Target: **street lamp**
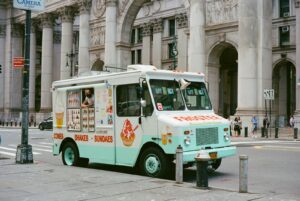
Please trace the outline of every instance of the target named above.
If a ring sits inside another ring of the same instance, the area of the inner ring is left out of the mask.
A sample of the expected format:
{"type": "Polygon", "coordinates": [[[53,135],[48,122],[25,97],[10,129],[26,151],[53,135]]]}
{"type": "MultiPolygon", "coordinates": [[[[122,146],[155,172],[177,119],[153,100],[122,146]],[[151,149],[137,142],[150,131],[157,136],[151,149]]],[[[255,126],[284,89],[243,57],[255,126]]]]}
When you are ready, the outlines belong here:
{"type": "Polygon", "coordinates": [[[178,54],[177,45],[176,37],[175,35],[173,36],[172,47],[171,54],[173,62],[173,64],[170,68],[174,70],[176,69],[177,65],[177,60],[176,58],[178,54]]]}
{"type": "Polygon", "coordinates": [[[66,54],[67,59],[66,60],[66,67],[69,68],[69,61],[70,63],[70,77],[73,77],[74,73],[74,66],[73,66],[76,55],[73,51],[71,52],[66,54]]]}

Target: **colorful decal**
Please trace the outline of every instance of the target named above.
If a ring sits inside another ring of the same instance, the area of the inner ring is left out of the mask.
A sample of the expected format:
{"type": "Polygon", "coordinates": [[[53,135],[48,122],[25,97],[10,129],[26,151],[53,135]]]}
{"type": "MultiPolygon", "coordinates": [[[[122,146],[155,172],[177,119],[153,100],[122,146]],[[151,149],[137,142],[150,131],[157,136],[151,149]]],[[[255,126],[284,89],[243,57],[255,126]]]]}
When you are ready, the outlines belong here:
{"type": "Polygon", "coordinates": [[[58,128],[62,128],[64,116],[64,112],[57,112],[55,113],[56,121],[56,127],[58,128]]]}
{"type": "Polygon", "coordinates": [[[113,143],[113,136],[99,136],[95,135],[95,142],[102,142],[113,143]]]}
{"type": "Polygon", "coordinates": [[[76,134],[75,137],[75,141],[88,141],[88,135],[82,135],[76,134]]]}
{"type": "Polygon", "coordinates": [[[63,133],[54,133],[53,135],[53,139],[57,139],[62,140],[64,137],[63,133]]]}
{"type": "Polygon", "coordinates": [[[182,121],[195,121],[210,120],[222,120],[222,118],[217,116],[179,116],[177,117],[173,117],[177,120],[182,121]]]}
{"type": "Polygon", "coordinates": [[[162,144],[165,145],[169,143],[172,143],[172,138],[171,140],[172,134],[173,133],[162,133],[161,136],[162,144]]]}
{"type": "Polygon", "coordinates": [[[131,146],[133,143],[135,138],[135,134],[134,131],[138,128],[138,124],[133,130],[133,125],[131,123],[127,118],[124,122],[122,130],[120,135],[124,145],[127,146],[131,146]]]}

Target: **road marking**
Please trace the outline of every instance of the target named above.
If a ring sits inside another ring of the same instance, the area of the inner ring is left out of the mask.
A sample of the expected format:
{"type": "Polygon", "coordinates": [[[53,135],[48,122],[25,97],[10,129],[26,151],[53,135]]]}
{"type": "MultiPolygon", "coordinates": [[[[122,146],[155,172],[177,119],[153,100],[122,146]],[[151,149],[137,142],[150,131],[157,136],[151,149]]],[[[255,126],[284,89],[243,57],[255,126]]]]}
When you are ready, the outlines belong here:
{"type": "Polygon", "coordinates": [[[272,150],[283,151],[287,151],[300,152],[300,147],[294,147],[278,146],[271,146],[266,145],[262,146],[254,146],[255,149],[263,149],[272,150]]]}
{"type": "Polygon", "coordinates": [[[40,142],[40,144],[49,145],[51,145],[52,147],[53,143],[44,142],[40,142]]]}
{"type": "MultiPolygon", "coordinates": [[[[0,146],[0,149],[2,149],[10,151],[15,151],[16,153],[16,149],[4,147],[2,146],[0,146]]],[[[42,153],[36,152],[31,152],[36,155],[40,155],[42,153]]]]}
{"type": "Polygon", "coordinates": [[[33,146],[33,149],[39,151],[43,151],[47,152],[52,153],[52,150],[45,149],[35,148],[33,146]]]}
{"type": "Polygon", "coordinates": [[[52,146],[41,145],[35,144],[30,144],[34,147],[45,148],[52,148],[52,146]]]}
{"type": "Polygon", "coordinates": [[[17,154],[8,152],[2,151],[0,151],[0,154],[2,154],[15,157],[15,156],[17,154]]]}

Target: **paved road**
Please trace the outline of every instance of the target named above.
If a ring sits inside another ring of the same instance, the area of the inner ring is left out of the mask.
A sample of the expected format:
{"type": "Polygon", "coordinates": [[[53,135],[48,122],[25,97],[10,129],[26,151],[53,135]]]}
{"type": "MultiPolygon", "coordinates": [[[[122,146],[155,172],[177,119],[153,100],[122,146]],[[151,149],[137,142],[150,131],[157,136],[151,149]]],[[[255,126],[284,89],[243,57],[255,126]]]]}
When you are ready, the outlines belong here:
{"type": "MultiPolygon", "coordinates": [[[[250,141],[242,138],[234,140],[234,144],[238,146],[238,154],[234,157],[224,159],[220,168],[209,176],[209,185],[216,188],[225,189],[232,191],[238,191],[239,173],[239,161],[238,156],[244,154],[249,156],[249,192],[254,193],[261,193],[273,195],[291,195],[294,197],[300,197],[299,189],[300,183],[299,169],[300,165],[300,141],[260,140],[250,141]]],[[[62,166],[61,157],[54,157],[51,153],[51,131],[40,131],[36,129],[30,130],[29,144],[33,145],[34,158],[35,162],[41,162],[59,166],[62,166]]],[[[0,156],[14,158],[16,146],[21,142],[21,131],[14,129],[0,129],[0,134],[2,137],[2,143],[0,146],[0,156]]],[[[129,174],[135,173],[131,168],[115,167],[104,165],[91,164],[89,168],[129,173],[129,174]]],[[[196,173],[195,167],[184,170],[184,182],[195,183],[196,173]]]]}

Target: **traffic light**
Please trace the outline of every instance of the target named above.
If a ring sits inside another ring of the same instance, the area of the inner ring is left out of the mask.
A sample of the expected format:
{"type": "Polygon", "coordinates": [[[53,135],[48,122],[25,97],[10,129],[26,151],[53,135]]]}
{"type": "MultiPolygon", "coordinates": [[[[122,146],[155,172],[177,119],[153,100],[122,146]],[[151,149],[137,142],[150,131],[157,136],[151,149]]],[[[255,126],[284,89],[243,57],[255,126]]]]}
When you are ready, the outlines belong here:
{"type": "Polygon", "coordinates": [[[0,74],[2,74],[2,65],[0,63],[0,74]]]}

